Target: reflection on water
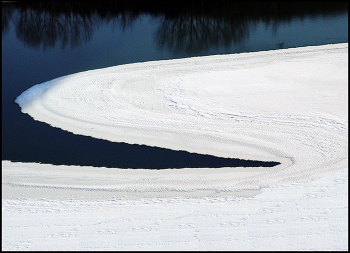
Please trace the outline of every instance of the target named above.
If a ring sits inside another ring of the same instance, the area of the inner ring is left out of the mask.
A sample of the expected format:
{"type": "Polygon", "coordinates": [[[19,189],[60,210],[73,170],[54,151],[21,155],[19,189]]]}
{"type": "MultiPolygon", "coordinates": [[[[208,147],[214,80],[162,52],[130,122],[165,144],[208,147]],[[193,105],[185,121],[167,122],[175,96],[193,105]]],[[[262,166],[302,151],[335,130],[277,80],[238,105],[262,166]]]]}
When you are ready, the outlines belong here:
{"type": "Polygon", "coordinates": [[[26,11],[21,13],[20,18],[15,21],[17,38],[31,47],[38,47],[42,45],[44,48],[56,46],[55,45],[57,41],[61,41],[63,49],[68,44],[74,46],[78,45],[82,42],[88,42],[92,37],[93,28],[94,22],[94,18],[86,18],[79,15],[74,15],[70,14],[64,15],[52,15],[48,12],[43,11],[43,12],[31,9],[27,9],[26,11]]]}
{"type": "Polygon", "coordinates": [[[324,16],[347,12],[349,7],[347,2],[338,3],[334,2],[323,3],[307,2],[290,3],[280,2],[237,3],[231,2],[171,2],[164,3],[120,2],[89,3],[79,2],[36,2],[32,3],[24,2],[18,3],[2,3],[2,32],[4,36],[12,21],[16,31],[17,38],[30,47],[37,48],[41,47],[46,48],[54,47],[59,42],[64,49],[67,45],[74,47],[91,41],[94,32],[103,24],[111,24],[120,27],[124,30],[132,27],[134,22],[143,14],[148,14],[160,21],[158,30],[155,35],[155,39],[160,48],[167,48],[175,52],[182,51],[189,53],[197,53],[208,48],[221,46],[225,47],[242,42],[248,38],[250,32],[260,21],[276,30],[282,24],[297,18],[301,19],[320,15],[324,16]]]}
{"type": "Polygon", "coordinates": [[[174,52],[183,51],[190,53],[197,53],[211,47],[217,47],[221,45],[227,47],[234,43],[238,43],[248,37],[249,33],[249,24],[248,20],[239,20],[235,19],[231,20],[226,19],[225,16],[221,17],[216,17],[208,15],[198,15],[194,16],[191,12],[190,14],[179,15],[175,18],[170,18],[164,17],[160,27],[156,35],[158,44],[161,48],[166,47],[171,48],[174,52]]]}

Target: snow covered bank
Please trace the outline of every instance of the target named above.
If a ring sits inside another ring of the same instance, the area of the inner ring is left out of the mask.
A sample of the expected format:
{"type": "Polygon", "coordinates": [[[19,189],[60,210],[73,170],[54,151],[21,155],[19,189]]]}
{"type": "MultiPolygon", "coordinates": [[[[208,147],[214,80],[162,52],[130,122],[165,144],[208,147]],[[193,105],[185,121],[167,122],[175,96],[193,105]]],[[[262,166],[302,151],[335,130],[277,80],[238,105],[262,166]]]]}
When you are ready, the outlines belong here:
{"type": "MultiPolygon", "coordinates": [[[[22,111],[35,119],[74,133],[120,142],[143,144],[225,157],[281,162],[281,165],[271,168],[247,168],[197,169],[177,171],[142,171],[115,170],[116,179],[109,184],[97,182],[95,190],[113,191],[123,196],[135,191],[142,195],[146,192],[152,197],[187,194],[197,196],[242,195],[242,191],[259,193],[262,188],[277,184],[311,181],[329,172],[347,168],[348,164],[348,43],[249,53],[200,57],[130,64],[79,73],[59,78],[34,86],[21,94],[16,100],[22,111]]],[[[63,186],[59,180],[40,179],[43,187],[72,189],[74,185],[63,186]]],[[[22,177],[21,185],[30,187],[31,181],[22,177]]],[[[90,182],[84,185],[78,184],[76,189],[92,187],[90,182]]],[[[67,179],[74,174],[79,168],[67,171],[67,179]]],[[[7,169],[9,177],[17,177],[7,169]]]]}
{"type": "Polygon", "coordinates": [[[119,198],[107,201],[59,200],[2,199],[2,250],[156,250],[267,250],[331,250],[348,250],[348,170],[344,169],[312,182],[272,187],[267,189],[261,194],[252,198],[232,198],[228,197],[188,199],[178,198],[150,198],[134,200],[119,198]]]}

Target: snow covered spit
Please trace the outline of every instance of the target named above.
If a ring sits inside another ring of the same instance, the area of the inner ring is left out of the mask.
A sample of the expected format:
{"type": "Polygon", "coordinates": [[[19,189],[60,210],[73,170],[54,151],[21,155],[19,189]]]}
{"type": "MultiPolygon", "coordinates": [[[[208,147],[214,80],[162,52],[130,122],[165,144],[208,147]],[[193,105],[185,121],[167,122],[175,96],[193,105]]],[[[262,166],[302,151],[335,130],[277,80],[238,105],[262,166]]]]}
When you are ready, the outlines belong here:
{"type": "Polygon", "coordinates": [[[310,249],[347,250],[348,98],[348,43],[258,52],[136,63],[88,71],[58,78],[32,87],[15,99],[22,111],[37,120],[73,133],[112,141],[161,147],[223,157],[280,162],[278,166],[267,168],[191,168],[158,170],[81,167],[2,161],[3,235],[3,249],[49,250],[54,249],[156,249],[163,250],[274,249],[291,250],[310,249]],[[320,177],[335,171],[325,179],[320,177]]]}
{"type": "Polygon", "coordinates": [[[120,196],[133,195],[158,197],[165,196],[217,196],[257,194],[261,189],[272,185],[299,182],[309,182],[329,172],[339,170],[348,166],[348,111],[347,106],[348,90],[348,43],[287,49],[282,50],[188,58],[130,64],[88,71],[58,78],[32,87],[21,94],[15,102],[19,104],[23,113],[27,113],[35,119],[74,133],[119,142],[142,144],[224,157],[281,162],[278,166],[270,168],[237,168],[164,170],[160,171],[96,168],[53,166],[51,171],[43,165],[27,165],[26,169],[35,174],[35,180],[22,177],[20,182],[9,178],[18,177],[18,173],[5,172],[4,181],[10,186],[43,187],[55,189],[80,190],[107,192],[120,196]],[[47,176],[39,177],[44,174],[52,175],[50,180],[47,176]],[[56,173],[60,174],[59,178],[53,177],[56,173]]]}

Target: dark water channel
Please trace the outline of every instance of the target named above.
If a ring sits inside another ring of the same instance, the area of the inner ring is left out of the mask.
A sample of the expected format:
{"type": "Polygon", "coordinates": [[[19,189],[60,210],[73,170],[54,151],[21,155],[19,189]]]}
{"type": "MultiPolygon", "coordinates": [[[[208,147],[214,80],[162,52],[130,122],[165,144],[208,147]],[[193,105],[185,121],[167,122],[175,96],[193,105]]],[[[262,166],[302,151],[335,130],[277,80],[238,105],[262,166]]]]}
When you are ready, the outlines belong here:
{"type": "Polygon", "coordinates": [[[236,159],[229,159],[145,146],[111,142],[73,134],[34,120],[29,116],[20,112],[20,108],[14,102],[15,98],[32,86],[58,77],[83,71],[129,63],[207,55],[248,52],[313,45],[348,42],[348,4],[335,2],[323,3],[312,2],[294,3],[250,3],[192,2],[143,3],[137,2],[80,3],[74,2],[40,3],[18,2],[20,3],[2,3],[2,160],[105,167],[162,169],[166,168],[203,167],[237,167],[276,166],[276,162],[247,161],[236,159]]]}

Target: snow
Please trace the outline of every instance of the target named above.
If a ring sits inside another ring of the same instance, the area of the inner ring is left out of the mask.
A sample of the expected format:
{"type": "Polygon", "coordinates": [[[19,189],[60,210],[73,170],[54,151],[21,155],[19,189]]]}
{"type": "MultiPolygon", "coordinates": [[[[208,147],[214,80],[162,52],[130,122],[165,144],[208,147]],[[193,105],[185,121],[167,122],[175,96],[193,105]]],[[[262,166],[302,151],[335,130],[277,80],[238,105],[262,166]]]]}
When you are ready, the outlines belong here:
{"type": "MultiPolygon", "coordinates": [[[[9,250],[348,250],[348,170],[344,169],[321,179],[308,183],[299,183],[268,188],[262,194],[248,198],[227,197],[215,198],[147,198],[133,199],[117,198],[96,201],[71,199],[63,200],[17,198],[3,199],[2,230],[2,250],[9,250]]],[[[87,198],[91,192],[85,191],[87,198]]],[[[31,191],[30,187],[24,190],[31,191]]]]}
{"type": "Polygon", "coordinates": [[[3,191],[3,250],[25,249],[30,250],[274,250],[348,250],[347,188],[348,160],[348,43],[226,55],[220,55],[129,64],[83,72],[59,78],[34,86],[21,94],[16,100],[22,111],[35,119],[70,132],[118,142],[134,143],[226,157],[267,161],[279,161],[280,165],[270,168],[186,168],[178,170],[139,170],[55,165],[2,161],[3,191]]]}

